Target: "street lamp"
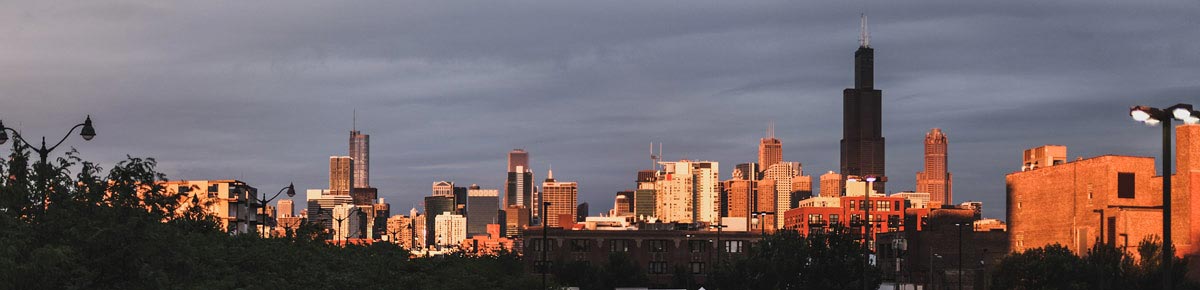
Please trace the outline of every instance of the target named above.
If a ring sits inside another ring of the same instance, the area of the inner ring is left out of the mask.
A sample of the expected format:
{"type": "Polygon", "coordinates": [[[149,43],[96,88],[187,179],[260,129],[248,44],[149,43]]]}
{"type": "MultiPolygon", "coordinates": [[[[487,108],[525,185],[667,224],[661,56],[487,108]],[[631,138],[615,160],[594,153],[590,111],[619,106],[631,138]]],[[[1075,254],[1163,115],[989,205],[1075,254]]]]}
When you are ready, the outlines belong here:
{"type": "MultiPolygon", "coordinates": [[[[266,214],[265,210],[268,203],[272,201],[276,198],[286,190],[288,198],[296,196],[295,195],[294,183],[290,183],[289,185],[279,190],[275,195],[268,199],[265,197],[265,193],[262,194],[258,200],[260,205],[259,212],[259,221],[262,225],[263,231],[268,233],[263,234],[270,234],[266,229],[267,225],[265,216],[266,214]]],[[[267,238],[267,235],[262,236],[267,238]]]]}
{"type": "Polygon", "coordinates": [[[971,224],[961,223],[955,223],[958,233],[958,279],[959,289],[962,289],[963,285],[962,276],[963,278],[963,246],[962,227],[971,224]]]}
{"type": "MultiPolygon", "coordinates": [[[[864,200],[863,204],[864,216],[863,238],[864,240],[863,244],[865,249],[863,273],[863,288],[868,290],[867,276],[870,266],[870,257],[872,249],[870,244],[872,235],[874,231],[874,226],[871,219],[870,210],[873,205],[870,201],[870,197],[874,182],[878,179],[876,176],[867,176],[862,180],[866,182],[864,189],[864,200]]],[[[850,177],[846,180],[852,182],[859,181],[859,179],[855,177],[850,177]]],[[[881,181],[887,181],[883,177],[881,181]]]]}
{"type": "MultiPolygon", "coordinates": [[[[95,137],[96,133],[89,114],[83,123],[78,124],[74,126],[53,146],[47,147],[46,143],[46,139],[43,135],[40,148],[34,147],[16,130],[12,128],[4,126],[2,121],[0,121],[0,144],[6,143],[9,138],[7,132],[11,131],[15,140],[17,146],[39,153],[39,169],[48,171],[49,164],[47,163],[48,155],[64,142],[76,129],[82,127],[79,135],[86,141],[89,141],[95,137]]],[[[47,191],[49,178],[44,177],[48,172],[39,172],[39,186],[43,193],[43,200],[48,202],[48,195],[47,191]]]]}
{"type": "Polygon", "coordinates": [[[774,215],[774,212],[759,211],[751,213],[752,217],[752,223],[758,224],[762,238],[765,242],[765,227],[767,223],[766,215],[774,215]]]}
{"type": "Polygon", "coordinates": [[[1146,106],[1135,106],[1130,108],[1130,116],[1135,120],[1151,126],[1162,124],[1162,175],[1163,189],[1162,193],[1163,207],[1163,239],[1162,264],[1164,268],[1163,272],[1163,289],[1173,289],[1171,270],[1173,255],[1173,248],[1171,232],[1171,135],[1171,118],[1190,124],[1195,124],[1200,121],[1200,114],[1192,109],[1192,105],[1179,103],[1164,110],[1146,106]]]}
{"type": "MultiPolygon", "coordinates": [[[[547,266],[548,237],[547,239],[548,231],[548,224],[546,221],[542,221],[541,225],[543,229],[543,235],[542,239],[540,243],[541,249],[541,256],[542,264],[541,262],[542,282],[542,289],[548,289],[546,281],[547,281],[548,265],[547,266]]],[[[545,214],[548,207],[553,203],[549,202],[543,202],[541,212],[545,214]]]]}
{"type": "Polygon", "coordinates": [[[340,218],[335,217],[334,219],[337,221],[339,230],[337,235],[342,236],[343,246],[346,241],[348,237],[346,235],[344,231],[345,227],[342,222],[349,218],[354,211],[362,211],[357,207],[352,207],[346,211],[346,213],[340,218]]]}
{"type": "Polygon", "coordinates": [[[717,236],[716,240],[717,248],[717,265],[719,266],[721,259],[722,251],[723,247],[721,239],[721,234],[722,228],[725,228],[726,226],[722,224],[719,217],[717,224],[708,226],[711,228],[717,228],[717,236]]]}

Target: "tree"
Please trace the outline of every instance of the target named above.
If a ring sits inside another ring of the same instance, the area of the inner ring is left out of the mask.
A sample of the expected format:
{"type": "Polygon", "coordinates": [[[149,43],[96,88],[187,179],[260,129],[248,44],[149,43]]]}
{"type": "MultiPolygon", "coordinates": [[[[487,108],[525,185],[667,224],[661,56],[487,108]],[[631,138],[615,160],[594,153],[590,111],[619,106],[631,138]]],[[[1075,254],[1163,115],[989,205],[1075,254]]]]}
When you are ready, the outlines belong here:
{"type": "Polygon", "coordinates": [[[788,230],[778,231],[752,247],[745,258],[737,259],[723,265],[718,265],[710,279],[713,289],[862,289],[864,279],[870,288],[877,288],[881,281],[881,276],[877,267],[873,265],[863,269],[866,262],[865,249],[852,233],[840,226],[835,226],[825,231],[820,231],[804,236],[794,231],[788,230]]]}

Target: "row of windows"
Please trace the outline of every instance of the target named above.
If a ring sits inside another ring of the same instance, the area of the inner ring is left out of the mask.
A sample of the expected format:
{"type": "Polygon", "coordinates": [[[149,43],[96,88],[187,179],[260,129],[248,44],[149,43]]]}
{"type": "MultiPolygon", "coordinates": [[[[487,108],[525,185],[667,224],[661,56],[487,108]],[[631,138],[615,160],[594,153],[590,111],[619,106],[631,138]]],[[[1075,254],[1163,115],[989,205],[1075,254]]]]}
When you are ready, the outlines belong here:
{"type": "MultiPolygon", "coordinates": [[[[651,274],[668,274],[668,263],[659,261],[660,262],[650,262],[648,268],[648,272],[651,274]]],[[[688,269],[691,274],[703,274],[705,270],[705,262],[689,262],[688,269]]]]}
{"type": "MultiPolygon", "coordinates": [[[[635,241],[626,239],[608,240],[608,248],[609,252],[630,252],[635,241]]],[[[594,247],[594,240],[588,239],[572,239],[569,243],[572,252],[590,252],[594,247]]],[[[647,240],[646,245],[649,252],[667,252],[669,248],[669,240],[647,240]]],[[[736,240],[722,241],[724,245],[724,252],[733,253],[739,253],[744,251],[746,241],[736,240]]],[[[697,253],[705,252],[711,246],[708,240],[688,240],[688,248],[690,252],[697,253]]],[[[543,251],[543,243],[542,239],[529,239],[531,251],[543,251]]],[[[552,249],[554,243],[550,243],[552,249]]]]}
{"type": "MultiPolygon", "coordinates": [[[[877,200],[872,202],[876,205],[870,210],[881,211],[899,211],[903,210],[903,201],[889,201],[877,200]]],[[[857,210],[866,208],[866,200],[858,200],[848,202],[850,210],[857,210]]]]}

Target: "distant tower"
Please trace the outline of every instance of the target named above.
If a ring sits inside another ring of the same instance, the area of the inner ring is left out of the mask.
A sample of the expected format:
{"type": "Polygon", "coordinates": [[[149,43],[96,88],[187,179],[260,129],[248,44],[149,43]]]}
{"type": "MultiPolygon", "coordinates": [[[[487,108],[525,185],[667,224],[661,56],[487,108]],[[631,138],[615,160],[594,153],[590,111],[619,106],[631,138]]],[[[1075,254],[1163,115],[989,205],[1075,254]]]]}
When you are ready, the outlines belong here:
{"type": "Polygon", "coordinates": [[[349,145],[350,143],[350,157],[354,159],[355,166],[354,171],[354,188],[369,188],[369,139],[369,135],[363,134],[357,130],[352,130],[350,133],[349,145]]]}
{"type": "Polygon", "coordinates": [[[930,194],[930,202],[946,205],[953,204],[952,183],[952,175],[948,170],[947,150],[948,144],[947,138],[939,128],[935,128],[926,134],[924,146],[924,171],[917,173],[917,177],[916,184],[918,192],[926,192],[930,194]]]}
{"type": "MultiPolygon", "coordinates": [[[[873,50],[870,46],[865,14],[862,18],[862,33],[860,39],[860,45],[855,52],[855,62],[854,66],[855,86],[844,90],[843,95],[843,138],[841,142],[841,155],[840,166],[842,175],[871,176],[885,176],[885,141],[882,135],[882,120],[881,91],[873,88],[873,50]]],[[[880,192],[884,192],[884,182],[875,182],[875,189],[880,192]]]]}
{"type": "Polygon", "coordinates": [[[758,166],[760,171],[765,171],[783,160],[782,153],[782,144],[780,140],[775,138],[774,129],[774,123],[768,124],[767,137],[760,139],[758,159],[758,166]]]}
{"type": "Polygon", "coordinates": [[[533,196],[534,188],[533,173],[529,166],[529,155],[524,149],[514,149],[508,153],[507,160],[507,175],[505,191],[505,206],[519,206],[530,210],[534,216],[539,208],[533,196]]]}
{"type": "Polygon", "coordinates": [[[554,179],[552,171],[548,171],[547,179],[542,184],[542,195],[545,201],[551,203],[546,209],[542,219],[549,227],[559,227],[565,224],[570,224],[577,219],[578,213],[578,184],[575,182],[560,182],[554,179]]]}
{"type": "Polygon", "coordinates": [[[331,195],[350,195],[350,191],[354,187],[353,183],[354,179],[354,160],[349,156],[330,156],[329,189],[331,195]]]}

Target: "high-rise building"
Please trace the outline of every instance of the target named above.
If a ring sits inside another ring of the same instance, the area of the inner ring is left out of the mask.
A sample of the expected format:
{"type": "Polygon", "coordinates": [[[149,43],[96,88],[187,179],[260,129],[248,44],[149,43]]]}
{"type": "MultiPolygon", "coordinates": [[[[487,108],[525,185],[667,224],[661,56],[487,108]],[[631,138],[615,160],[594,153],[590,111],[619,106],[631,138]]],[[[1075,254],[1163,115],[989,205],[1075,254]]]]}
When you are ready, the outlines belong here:
{"type": "Polygon", "coordinates": [[[656,179],[655,192],[657,196],[656,211],[657,217],[664,222],[716,222],[721,211],[720,194],[720,184],[718,180],[719,163],[711,161],[696,161],[683,160],[676,162],[659,162],[664,168],[656,179]]]}
{"type": "Polygon", "coordinates": [[[917,173],[916,180],[916,192],[925,192],[930,194],[930,202],[937,204],[953,204],[952,183],[952,175],[948,170],[947,151],[948,143],[947,138],[943,132],[938,128],[933,128],[926,136],[924,146],[924,170],[917,173]]]}
{"type": "Polygon", "coordinates": [[[466,228],[467,226],[467,220],[464,216],[455,214],[448,212],[444,212],[435,216],[435,241],[438,246],[448,247],[457,245],[467,238],[466,228]]]}
{"type": "Polygon", "coordinates": [[[755,201],[756,212],[761,212],[774,213],[769,215],[757,217],[757,221],[754,221],[755,217],[751,216],[751,223],[752,229],[756,227],[768,231],[774,231],[778,224],[775,220],[783,220],[777,216],[784,210],[777,210],[778,206],[776,194],[776,180],[769,178],[765,178],[757,182],[755,201]]]}
{"type": "Polygon", "coordinates": [[[510,205],[505,208],[505,236],[510,237],[519,237],[520,233],[529,225],[530,217],[530,212],[528,208],[517,205],[510,205]]]}
{"type": "Polygon", "coordinates": [[[642,170],[638,172],[636,181],[637,187],[634,193],[633,208],[634,216],[638,219],[644,219],[652,217],[656,217],[657,197],[656,191],[657,172],[654,170],[642,170]]]}
{"type": "Polygon", "coordinates": [[[354,163],[353,158],[349,156],[330,156],[329,186],[330,194],[335,195],[345,195],[349,196],[354,185],[354,171],[353,173],[354,163]]]}
{"type": "Polygon", "coordinates": [[[789,209],[798,207],[799,201],[813,196],[812,185],[813,180],[812,176],[804,175],[793,176],[791,183],[790,205],[789,209]]]}
{"type": "Polygon", "coordinates": [[[428,196],[424,198],[425,203],[426,223],[426,230],[428,231],[425,237],[427,245],[437,244],[436,239],[438,235],[437,229],[434,224],[436,221],[437,216],[448,213],[453,215],[455,206],[453,196],[428,196]]]}
{"type": "Polygon", "coordinates": [[[487,234],[487,225],[502,223],[503,221],[498,220],[498,214],[500,209],[499,202],[499,191],[496,189],[481,189],[477,188],[468,190],[466,217],[468,222],[467,229],[467,235],[487,234]]]}
{"type": "Polygon", "coordinates": [[[183,180],[162,182],[165,192],[179,194],[181,205],[176,209],[182,211],[191,207],[193,197],[202,204],[210,204],[205,209],[217,219],[223,229],[236,233],[252,233],[261,223],[257,214],[260,207],[257,202],[257,189],[240,180],[183,180]]]}
{"type": "Polygon", "coordinates": [[[386,236],[388,241],[396,244],[405,249],[413,249],[413,231],[414,227],[413,222],[413,218],[402,215],[395,215],[387,219],[387,234],[386,236]]]}
{"type": "Polygon", "coordinates": [[[357,130],[351,130],[349,141],[350,148],[349,152],[350,156],[354,161],[353,176],[353,182],[354,188],[366,188],[370,187],[369,182],[369,135],[363,134],[357,130]]]}
{"type": "Polygon", "coordinates": [[[612,216],[630,216],[634,215],[633,209],[634,207],[634,199],[635,191],[620,191],[615,195],[613,211],[609,214],[612,216]]]}
{"type": "Polygon", "coordinates": [[[767,136],[760,139],[758,155],[758,164],[763,170],[768,169],[775,164],[783,161],[782,152],[782,144],[780,140],[775,138],[774,133],[774,126],[773,124],[768,127],[767,136]]]}
{"type": "MultiPolygon", "coordinates": [[[[792,187],[794,178],[801,175],[801,164],[797,162],[780,162],[773,165],[765,170],[763,180],[771,179],[774,186],[772,190],[775,191],[771,194],[775,199],[775,208],[776,212],[782,212],[791,208],[792,200],[792,187]]],[[[784,221],[779,218],[775,218],[776,228],[782,228],[784,221]]]]}
{"type": "MultiPolygon", "coordinates": [[[[874,52],[870,45],[865,15],[862,20],[862,34],[859,47],[855,52],[854,74],[855,82],[854,88],[846,88],[843,93],[843,137],[841,147],[840,173],[844,175],[869,176],[885,176],[885,140],[882,136],[882,92],[873,87],[873,64],[874,52]]],[[[877,191],[884,191],[884,182],[874,182],[877,191]]]]}
{"type": "Polygon", "coordinates": [[[508,153],[507,160],[507,175],[505,191],[505,206],[521,206],[531,211],[530,219],[527,223],[537,216],[537,211],[540,209],[539,202],[535,200],[533,173],[529,165],[529,153],[522,149],[514,149],[508,153]]]}
{"type": "Polygon", "coordinates": [[[429,229],[427,227],[428,223],[426,214],[418,214],[415,208],[410,212],[413,219],[413,236],[412,241],[414,249],[422,249],[427,248],[428,244],[429,229]]]}
{"type": "Polygon", "coordinates": [[[330,190],[324,189],[307,189],[306,194],[307,207],[306,209],[308,221],[320,224],[322,228],[331,231],[335,230],[333,220],[333,211],[336,206],[346,204],[354,204],[350,195],[333,195],[330,190]]]}
{"type": "Polygon", "coordinates": [[[548,171],[547,179],[542,183],[541,192],[545,202],[551,203],[546,207],[546,211],[542,217],[545,224],[551,227],[559,227],[565,224],[571,224],[577,218],[578,184],[575,182],[560,182],[554,179],[552,171],[548,171]]]}
{"type": "Polygon", "coordinates": [[[586,202],[582,202],[584,203],[580,203],[577,207],[576,213],[575,222],[583,222],[585,219],[589,214],[589,204],[586,202]]]}
{"type": "Polygon", "coordinates": [[[431,196],[453,197],[455,196],[454,189],[454,183],[447,181],[440,181],[432,183],[432,191],[431,196]]]}
{"type": "Polygon", "coordinates": [[[341,204],[333,208],[332,218],[334,226],[335,239],[346,239],[367,238],[367,229],[366,214],[358,207],[352,204],[341,204]]]}
{"type": "Polygon", "coordinates": [[[281,217],[292,217],[295,215],[294,210],[294,201],[291,199],[282,199],[277,202],[278,216],[281,217]]]}
{"type": "Polygon", "coordinates": [[[820,176],[819,196],[824,197],[840,197],[844,195],[844,180],[842,175],[833,171],[828,171],[828,172],[820,176]]]}
{"type": "Polygon", "coordinates": [[[736,165],[733,174],[732,178],[736,179],[751,180],[758,180],[762,178],[761,172],[762,172],[761,168],[758,165],[758,163],[742,163],[736,165]]]}
{"type": "Polygon", "coordinates": [[[749,223],[750,213],[755,211],[756,204],[754,199],[757,193],[757,180],[735,179],[726,180],[723,188],[725,192],[726,202],[725,217],[735,217],[744,218],[749,223]]]}

